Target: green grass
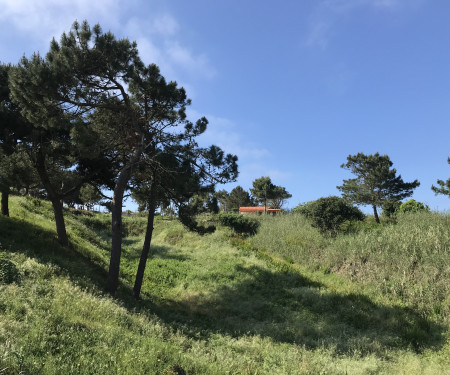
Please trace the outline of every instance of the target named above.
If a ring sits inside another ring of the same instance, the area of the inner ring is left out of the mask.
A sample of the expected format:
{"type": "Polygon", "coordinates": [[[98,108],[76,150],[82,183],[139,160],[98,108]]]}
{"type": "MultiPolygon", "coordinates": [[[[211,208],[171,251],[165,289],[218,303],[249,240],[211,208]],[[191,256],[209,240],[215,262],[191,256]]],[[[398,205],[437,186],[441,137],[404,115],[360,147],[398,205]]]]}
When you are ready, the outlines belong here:
{"type": "Polygon", "coordinates": [[[370,221],[355,234],[341,235],[334,239],[322,237],[301,215],[291,215],[275,218],[264,218],[260,232],[253,240],[254,244],[264,247],[273,252],[290,258],[296,263],[311,269],[333,272],[372,290],[374,296],[383,296],[383,299],[391,302],[400,301],[404,305],[412,308],[419,313],[450,326],[450,215],[432,212],[419,212],[417,213],[399,215],[397,224],[376,225],[375,229],[370,221]]]}
{"type": "MultiPolygon", "coordinates": [[[[348,261],[353,262],[353,247],[365,249],[371,260],[363,264],[379,264],[377,272],[381,272],[383,257],[372,248],[373,239],[358,240],[358,235],[333,240],[324,238],[298,217],[263,218],[260,233],[250,241],[235,237],[229,229],[219,227],[214,234],[202,236],[188,232],[176,221],[157,219],[149,262],[145,274],[141,301],[134,301],[130,296],[141,249],[146,218],[126,217],[119,294],[114,300],[103,292],[109,258],[110,226],[108,214],[76,215],[68,209],[65,213],[71,246],[63,250],[56,241],[51,209],[48,203],[13,196],[11,203],[11,218],[0,217],[0,254],[17,266],[21,276],[17,283],[0,283],[0,374],[166,374],[178,364],[189,374],[443,374],[450,368],[450,347],[445,302],[432,315],[427,307],[411,302],[419,298],[412,294],[396,295],[378,286],[375,276],[363,281],[370,271],[363,271],[352,277],[353,272],[345,267],[348,261]],[[341,258],[335,254],[345,251],[341,258]]],[[[448,248],[442,236],[445,230],[437,229],[440,238],[421,243],[439,265],[444,270],[448,248]]],[[[439,280],[432,287],[440,292],[426,295],[436,299],[444,286],[439,280]]],[[[386,227],[373,238],[384,238],[391,227],[386,227]]],[[[426,274],[431,265],[414,267],[426,274]]],[[[431,237],[429,226],[424,230],[431,237]]],[[[426,277],[436,277],[433,272],[426,277]]]]}

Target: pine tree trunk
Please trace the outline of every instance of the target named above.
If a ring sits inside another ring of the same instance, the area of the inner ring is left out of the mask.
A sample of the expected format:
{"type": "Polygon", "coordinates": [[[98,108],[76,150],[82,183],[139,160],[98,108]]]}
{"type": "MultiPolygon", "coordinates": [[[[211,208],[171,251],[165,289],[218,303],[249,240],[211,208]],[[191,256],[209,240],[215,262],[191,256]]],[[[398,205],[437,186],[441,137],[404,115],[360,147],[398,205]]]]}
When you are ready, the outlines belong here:
{"type": "Polygon", "coordinates": [[[61,245],[66,246],[70,243],[69,242],[66,230],[64,218],[63,213],[63,205],[61,200],[60,200],[56,197],[55,197],[51,199],[51,201],[54,213],[57,233],[58,239],[58,241],[61,245]]]}
{"type": "Polygon", "coordinates": [[[152,237],[154,220],[156,205],[156,186],[152,186],[150,193],[149,202],[149,211],[146,232],[144,243],[136,276],[136,278],[133,290],[134,298],[139,299],[141,289],[147,260],[149,255],[152,237]]]}
{"type": "Polygon", "coordinates": [[[2,196],[1,199],[1,211],[2,215],[10,217],[9,216],[9,195],[10,191],[9,186],[2,186],[1,191],[2,196]]]}
{"type": "Polygon", "coordinates": [[[114,190],[111,208],[112,220],[112,240],[110,260],[109,269],[106,287],[107,292],[114,296],[117,290],[119,281],[120,262],[121,256],[122,232],[122,215],[123,197],[132,173],[132,169],[139,160],[142,152],[142,145],[135,150],[131,159],[123,168],[118,177],[114,190]]]}
{"type": "Polygon", "coordinates": [[[380,223],[379,217],[377,212],[376,205],[373,205],[373,210],[375,219],[378,224],[380,223]]]}
{"type": "Polygon", "coordinates": [[[64,246],[67,246],[69,242],[66,230],[63,213],[63,206],[61,197],[57,194],[49,178],[45,164],[45,157],[42,151],[40,151],[37,156],[36,161],[36,170],[52,204],[53,209],[55,218],[56,229],[59,243],[64,246]]]}
{"type": "Polygon", "coordinates": [[[112,221],[112,243],[109,270],[107,281],[106,290],[113,296],[117,290],[118,284],[120,265],[121,251],[122,233],[122,210],[123,194],[119,199],[114,193],[114,196],[111,207],[112,221]]]}

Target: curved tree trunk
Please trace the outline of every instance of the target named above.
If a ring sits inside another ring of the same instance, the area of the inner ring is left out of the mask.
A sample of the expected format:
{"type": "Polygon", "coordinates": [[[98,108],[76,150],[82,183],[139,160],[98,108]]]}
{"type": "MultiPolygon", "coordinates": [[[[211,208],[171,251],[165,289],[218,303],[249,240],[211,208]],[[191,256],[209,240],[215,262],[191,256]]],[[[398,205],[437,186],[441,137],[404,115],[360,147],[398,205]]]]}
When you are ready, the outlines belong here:
{"type": "Polygon", "coordinates": [[[121,255],[122,233],[122,215],[123,197],[132,173],[132,169],[139,160],[142,152],[142,143],[134,152],[128,164],[125,165],[118,177],[114,190],[111,208],[112,218],[112,239],[110,261],[106,287],[107,292],[112,295],[115,295],[118,287],[121,255]]]}
{"type": "Polygon", "coordinates": [[[7,216],[9,216],[9,196],[10,190],[8,186],[2,186],[1,191],[2,196],[1,199],[1,211],[2,215],[7,216]]]}
{"type": "Polygon", "coordinates": [[[68,240],[63,213],[63,206],[61,198],[56,192],[49,178],[45,164],[45,157],[42,151],[39,151],[37,156],[35,165],[40,179],[45,189],[52,204],[53,209],[55,218],[56,229],[59,243],[64,246],[67,246],[69,242],[68,240]]]}
{"type": "Polygon", "coordinates": [[[377,212],[376,205],[373,205],[373,210],[375,219],[378,224],[380,223],[379,217],[377,212]]]}
{"type": "Polygon", "coordinates": [[[151,244],[154,220],[156,205],[156,186],[152,186],[150,193],[149,202],[149,211],[146,232],[144,243],[139,263],[134,286],[133,290],[134,298],[139,299],[141,289],[147,260],[148,258],[151,244]]]}

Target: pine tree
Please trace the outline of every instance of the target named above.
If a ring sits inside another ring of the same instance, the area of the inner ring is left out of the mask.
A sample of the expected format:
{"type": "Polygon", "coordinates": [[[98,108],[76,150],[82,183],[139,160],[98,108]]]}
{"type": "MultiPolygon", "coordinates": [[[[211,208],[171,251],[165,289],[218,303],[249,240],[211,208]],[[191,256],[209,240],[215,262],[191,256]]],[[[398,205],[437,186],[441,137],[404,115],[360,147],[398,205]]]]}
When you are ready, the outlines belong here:
{"type": "MultiPolygon", "coordinates": [[[[440,194],[447,195],[450,197],[450,178],[445,181],[441,180],[437,180],[437,185],[438,183],[439,187],[437,187],[433,185],[431,188],[436,194],[440,194]]],[[[448,159],[448,163],[450,164],[450,156],[448,159]]]]}
{"type": "Polygon", "coordinates": [[[412,182],[404,182],[400,175],[396,176],[396,170],[391,168],[393,164],[390,160],[389,156],[376,154],[372,155],[365,155],[361,152],[356,155],[349,155],[347,158],[347,163],[341,165],[342,168],[350,170],[357,177],[353,179],[344,180],[343,185],[336,187],[342,191],[343,197],[359,205],[372,205],[374,216],[377,223],[381,223],[377,212],[377,207],[382,206],[385,201],[392,200],[401,200],[412,195],[414,189],[420,185],[419,181],[415,180],[412,182]]]}

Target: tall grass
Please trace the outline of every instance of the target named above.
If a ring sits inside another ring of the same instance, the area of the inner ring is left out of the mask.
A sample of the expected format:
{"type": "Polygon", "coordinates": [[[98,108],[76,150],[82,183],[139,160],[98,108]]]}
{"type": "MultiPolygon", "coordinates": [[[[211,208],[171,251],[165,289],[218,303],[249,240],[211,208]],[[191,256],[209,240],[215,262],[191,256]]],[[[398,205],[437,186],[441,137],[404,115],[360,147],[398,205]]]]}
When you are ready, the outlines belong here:
{"type": "Polygon", "coordinates": [[[262,218],[262,225],[258,235],[252,241],[259,246],[263,246],[273,252],[289,258],[314,270],[323,270],[327,272],[333,272],[367,285],[385,295],[401,301],[407,306],[413,307],[425,315],[450,323],[450,215],[445,213],[427,212],[398,215],[397,224],[383,225],[367,230],[361,229],[358,233],[341,235],[335,239],[323,238],[301,215],[290,215],[262,218]]]}

